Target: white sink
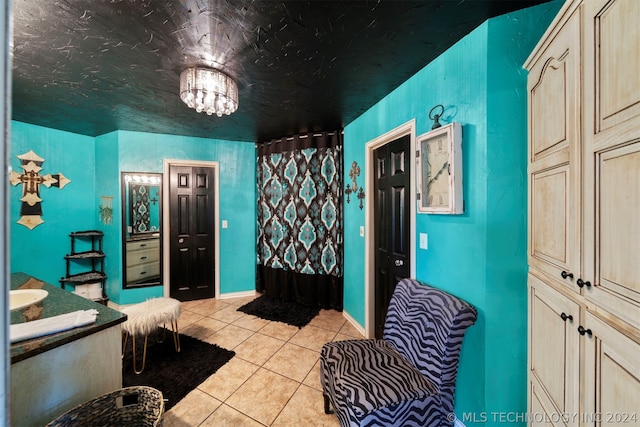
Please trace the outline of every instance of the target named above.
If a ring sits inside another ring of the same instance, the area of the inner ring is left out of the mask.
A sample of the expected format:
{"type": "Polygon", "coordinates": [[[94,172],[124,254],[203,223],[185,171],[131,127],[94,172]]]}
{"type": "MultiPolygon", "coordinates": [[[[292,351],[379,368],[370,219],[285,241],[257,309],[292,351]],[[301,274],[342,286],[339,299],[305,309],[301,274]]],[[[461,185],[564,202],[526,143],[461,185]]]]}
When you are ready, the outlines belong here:
{"type": "Polygon", "coordinates": [[[46,290],[38,289],[25,289],[23,290],[10,290],[10,311],[18,310],[29,306],[37,303],[41,301],[47,297],[48,293],[46,290]]]}

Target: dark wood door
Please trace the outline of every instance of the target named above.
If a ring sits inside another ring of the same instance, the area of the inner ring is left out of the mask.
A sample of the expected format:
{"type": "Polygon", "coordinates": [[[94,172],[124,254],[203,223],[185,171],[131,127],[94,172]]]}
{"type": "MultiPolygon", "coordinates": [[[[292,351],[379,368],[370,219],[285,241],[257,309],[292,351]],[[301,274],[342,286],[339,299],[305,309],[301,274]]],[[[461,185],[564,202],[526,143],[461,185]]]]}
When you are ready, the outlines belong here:
{"type": "Polygon", "coordinates": [[[170,225],[170,296],[179,300],[184,301],[214,297],[215,289],[215,266],[214,211],[215,207],[214,182],[214,172],[213,168],[170,165],[170,195],[169,199],[170,225]]]}
{"type": "Polygon", "coordinates": [[[375,263],[375,336],[380,339],[383,333],[384,323],[390,299],[398,281],[410,275],[410,210],[408,205],[410,186],[410,140],[409,136],[404,136],[379,148],[374,151],[374,162],[376,170],[376,176],[374,185],[375,227],[375,246],[376,250],[375,263]]]}

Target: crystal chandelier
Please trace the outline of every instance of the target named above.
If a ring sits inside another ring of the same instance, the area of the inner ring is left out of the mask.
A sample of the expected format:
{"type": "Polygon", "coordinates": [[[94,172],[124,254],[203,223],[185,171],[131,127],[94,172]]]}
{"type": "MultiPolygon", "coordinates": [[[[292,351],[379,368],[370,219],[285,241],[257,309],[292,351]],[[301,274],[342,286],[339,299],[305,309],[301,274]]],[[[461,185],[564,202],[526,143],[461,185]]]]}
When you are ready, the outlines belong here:
{"type": "Polygon", "coordinates": [[[238,92],[236,82],[225,74],[217,70],[208,68],[198,67],[185,69],[181,74],[180,79],[180,96],[182,100],[189,108],[193,108],[198,112],[205,112],[209,115],[215,114],[220,117],[224,114],[228,115],[236,111],[238,107],[238,92]]]}

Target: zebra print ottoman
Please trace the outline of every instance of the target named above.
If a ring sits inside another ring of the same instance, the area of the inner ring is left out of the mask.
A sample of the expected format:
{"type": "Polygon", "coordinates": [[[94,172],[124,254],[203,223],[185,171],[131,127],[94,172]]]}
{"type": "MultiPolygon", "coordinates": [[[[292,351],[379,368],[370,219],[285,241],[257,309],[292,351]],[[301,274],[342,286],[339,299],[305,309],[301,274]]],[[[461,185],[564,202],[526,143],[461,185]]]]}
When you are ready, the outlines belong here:
{"type": "Polygon", "coordinates": [[[445,292],[410,279],[403,279],[396,287],[389,306],[382,340],[354,340],[331,342],[323,346],[320,358],[321,380],[325,402],[325,412],[329,413],[330,404],[334,409],[341,426],[401,426],[432,427],[453,425],[453,402],[459,355],[464,334],[467,328],[475,323],[477,312],[471,305],[445,292]]]}

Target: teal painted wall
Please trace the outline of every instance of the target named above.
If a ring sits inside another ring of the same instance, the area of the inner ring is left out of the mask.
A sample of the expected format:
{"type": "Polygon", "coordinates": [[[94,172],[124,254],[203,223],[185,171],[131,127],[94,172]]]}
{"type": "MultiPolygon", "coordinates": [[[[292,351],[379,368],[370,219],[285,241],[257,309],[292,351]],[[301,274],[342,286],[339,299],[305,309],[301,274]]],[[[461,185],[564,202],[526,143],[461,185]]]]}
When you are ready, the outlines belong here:
{"type": "MultiPolygon", "coordinates": [[[[562,4],[558,1],[488,20],[345,128],[345,175],[353,159],[357,161],[364,177],[365,143],[415,118],[417,136],[428,131],[432,123],[426,115],[434,105],[443,104],[446,109],[441,121],[445,124],[456,121],[463,125],[463,184],[465,211],[461,216],[416,214],[416,243],[419,233],[428,233],[429,250],[416,249],[416,278],[465,299],[478,309],[478,321],[466,334],[460,363],[456,399],[456,413],[468,426],[497,424],[490,412],[526,412],[526,271],[526,198],[527,190],[526,167],[526,73],[522,68],[522,64],[562,4]],[[488,418],[486,423],[474,423],[484,415],[488,418]]],[[[364,213],[351,203],[345,206],[345,311],[361,324],[365,324],[364,239],[359,236],[359,227],[364,225],[364,213]]]]}
{"type": "MultiPolygon", "coordinates": [[[[118,131],[118,162],[120,171],[142,171],[163,173],[163,159],[214,161],[219,163],[219,219],[228,221],[228,228],[220,229],[220,294],[255,290],[255,271],[256,249],[255,241],[256,207],[255,168],[256,156],[254,143],[124,131],[118,131]]],[[[162,294],[160,287],[143,289],[120,290],[119,297],[121,305],[138,301],[154,294],[162,294]]],[[[120,191],[118,191],[117,207],[121,210],[120,191]]]]}
{"type": "MultiPolygon", "coordinates": [[[[117,304],[124,304],[120,294],[122,286],[122,247],[121,243],[122,235],[122,218],[120,198],[120,177],[118,161],[118,132],[112,132],[108,134],[95,137],[96,164],[95,169],[96,190],[95,195],[97,207],[101,204],[100,196],[112,196],[113,217],[111,224],[104,225],[98,217],[95,228],[104,232],[103,243],[103,250],[107,255],[105,259],[105,273],[107,274],[106,291],[110,299],[117,304]]],[[[137,290],[137,295],[133,292],[139,301],[152,297],[162,295],[162,289],[158,288],[150,292],[146,289],[137,290]]]]}
{"type": "Polygon", "coordinates": [[[162,287],[154,287],[122,290],[121,198],[120,171],[163,172],[163,158],[171,159],[219,162],[219,219],[228,221],[228,228],[220,230],[220,294],[255,290],[255,205],[255,147],[253,143],[123,131],[117,131],[94,138],[18,122],[12,122],[12,167],[18,171],[20,163],[15,156],[32,150],[45,159],[42,174],[63,172],[72,182],[62,189],[45,188],[41,191],[45,223],[31,231],[18,224],[21,188],[11,188],[11,271],[23,271],[55,285],[65,273],[64,255],[70,251],[69,232],[96,228],[104,232],[103,249],[106,253],[105,268],[108,278],[106,287],[109,298],[117,304],[132,304],[163,293],[162,287]],[[100,196],[113,196],[113,222],[107,225],[101,223],[98,211],[101,201],[100,196]]]}
{"type": "Polygon", "coordinates": [[[64,256],[71,251],[69,234],[74,231],[94,229],[97,217],[94,180],[95,155],[93,138],[71,133],[12,121],[11,146],[9,161],[12,170],[18,173],[23,173],[18,156],[32,150],[44,160],[40,175],[61,173],[72,181],[62,189],[40,185],[40,192],[44,223],[31,230],[17,223],[19,219],[22,193],[22,185],[10,186],[10,219],[9,223],[11,254],[11,272],[24,272],[52,284],[60,286],[59,279],[65,275],[65,265],[64,256]]]}

